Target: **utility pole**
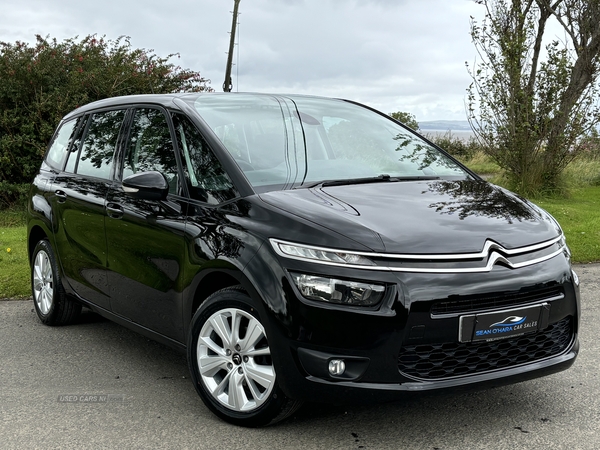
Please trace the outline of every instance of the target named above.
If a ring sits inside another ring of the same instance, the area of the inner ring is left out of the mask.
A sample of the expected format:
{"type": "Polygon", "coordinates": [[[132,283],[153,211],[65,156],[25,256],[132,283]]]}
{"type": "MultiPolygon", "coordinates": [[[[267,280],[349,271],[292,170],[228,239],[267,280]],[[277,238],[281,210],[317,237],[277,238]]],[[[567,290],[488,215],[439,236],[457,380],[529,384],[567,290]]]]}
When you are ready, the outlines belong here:
{"type": "Polygon", "coordinates": [[[229,49],[226,69],[225,80],[223,84],[223,92],[231,92],[232,86],[233,88],[231,76],[233,54],[236,30],[238,13],[238,9],[240,0],[234,0],[234,7],[229,49]]]}

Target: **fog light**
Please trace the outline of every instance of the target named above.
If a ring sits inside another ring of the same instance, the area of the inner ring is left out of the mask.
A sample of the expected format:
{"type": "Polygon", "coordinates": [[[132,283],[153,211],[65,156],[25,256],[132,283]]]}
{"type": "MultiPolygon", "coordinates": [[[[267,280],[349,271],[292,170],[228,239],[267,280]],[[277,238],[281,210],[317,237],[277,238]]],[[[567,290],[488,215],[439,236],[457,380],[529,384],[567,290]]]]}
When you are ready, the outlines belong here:
{"type": "Polygon", "coordinates": [[[340,359],[332,359],[329,363],[329,372],[330,374],[335,376],[339,376],[343,374],[346,368],[346,366],[344,360],[340,359]]]}

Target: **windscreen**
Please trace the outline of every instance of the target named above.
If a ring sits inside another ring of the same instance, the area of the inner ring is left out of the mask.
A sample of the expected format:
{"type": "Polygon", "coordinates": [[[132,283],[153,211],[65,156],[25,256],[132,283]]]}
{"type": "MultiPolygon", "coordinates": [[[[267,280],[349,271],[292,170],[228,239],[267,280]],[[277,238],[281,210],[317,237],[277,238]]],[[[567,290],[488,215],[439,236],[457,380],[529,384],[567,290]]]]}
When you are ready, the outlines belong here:
{"type": "Polygon", "coordinates": [[[414,133],[390,119],[364,107],[341,100],[306,97],[281,97],[245,94],[201,96],[194,101],[194,107],[226,147],[257,192],[311,186],[321,182],[361,180],[380,177],[404,180],[421,178],[460,179],[468,176],[456,163],[414,133]]]}

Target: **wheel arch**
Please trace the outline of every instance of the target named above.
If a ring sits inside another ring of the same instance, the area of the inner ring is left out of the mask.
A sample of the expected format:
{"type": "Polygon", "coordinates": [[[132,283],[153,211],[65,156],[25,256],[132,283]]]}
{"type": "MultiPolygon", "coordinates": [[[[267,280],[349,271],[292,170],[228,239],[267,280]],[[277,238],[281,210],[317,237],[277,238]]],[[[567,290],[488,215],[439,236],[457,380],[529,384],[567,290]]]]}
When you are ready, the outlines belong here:
{"type": "Polygon", "coordinates": [[[237,274],[234,275],[231,270],[215,270],[204,274],[204,275],[199,282],[194,294],[190,312],[190,318],[200,306],[209,296],[218,291],[225,288],[235,286],[240,284],[239,275],[237,274]]]}
{"type": "MultiPolygon", "coordinates": [[[[286,311],[284,294],[281,288],[281,280],[284,275],[280,268],[259,262],[262,258],[259,251],[252,264],[248,264],[244,270],[232,264],[217,268],[205,270],[197,274],[196,278],[190,286],[190,294],[184,295],[184,303],[183,307],[184,333],[188,335],[190,323],[194,314],[210,295],[222,289],[239,285],[249,296],[257,307],[263,314],[268,311],[277,312],[286,311]]],[[[268,322],[266,327],[270,328],[268,322]]]]}
{"type": "Polygon", "coordinates": [[[38,242],[45,239],[48,239],[48,233],[44,230],[42,226],[36,224],[31,227],[28,234],[28,259],[31,263],[33,252],[38,242]]]}
{"type": "Polygon", "coordinates": [[[198,275],[190,290],[193,294],[184,296],[188,299],[184,303],[184,328],[185,336],[187,336],[192,317],[198,309],[211,295],[220,290],[231,287],[240,286],[254,301],[261,302],[260,296],[241,270],[233,266],[228,268],[209,269],[204,271],[198,275]]]}

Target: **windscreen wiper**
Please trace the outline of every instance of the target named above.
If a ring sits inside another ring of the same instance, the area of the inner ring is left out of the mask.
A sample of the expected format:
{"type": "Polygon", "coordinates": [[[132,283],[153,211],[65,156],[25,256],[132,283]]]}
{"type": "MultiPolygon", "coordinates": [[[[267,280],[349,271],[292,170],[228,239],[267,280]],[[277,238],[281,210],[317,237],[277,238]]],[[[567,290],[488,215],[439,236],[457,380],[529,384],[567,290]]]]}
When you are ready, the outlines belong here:
{"type": "Polygon", "coordinates": [[[437,180],[441,178],[438,176],[406,176],[392,177],[386,174],[373,177],[357,178],[334,180],[325,180],[296,187],[299,188],[309,188],[322,187],[337,186],[385,182],[415,181],[422,180],[437,180]]]}

